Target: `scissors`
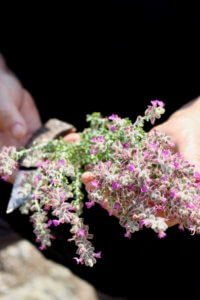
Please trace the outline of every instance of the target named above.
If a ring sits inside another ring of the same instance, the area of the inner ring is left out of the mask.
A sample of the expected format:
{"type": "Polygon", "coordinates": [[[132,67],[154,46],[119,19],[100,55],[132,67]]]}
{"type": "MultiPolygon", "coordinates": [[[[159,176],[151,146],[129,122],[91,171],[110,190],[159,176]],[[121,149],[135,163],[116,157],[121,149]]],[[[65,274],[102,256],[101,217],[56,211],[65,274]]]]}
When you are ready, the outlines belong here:
{"type": "MultiPolygon", "coordinates": [[[[30,175],[30,173],[36,172],[37,168],[37,151],[34,155],[34,159],[28,155],[20,160],[19,164],[19,168],[17,172],[15,181],[12,189],[11,196],[8,203],[6,213],[10,213],[26,202],[30,198],[31,192],[31,187],[25,195],[23,190],[22,193],[21,182],[27,179],[25,178],[30,175]]],[[[43,126],[37,130],[26,144],[25,148],[29,148],[36,142],[47,142],[60,137],[64,136],[68,134],[76,131],[74,126],[68,123],[61,121],[57,119],[49,119],[43,126]]]]}

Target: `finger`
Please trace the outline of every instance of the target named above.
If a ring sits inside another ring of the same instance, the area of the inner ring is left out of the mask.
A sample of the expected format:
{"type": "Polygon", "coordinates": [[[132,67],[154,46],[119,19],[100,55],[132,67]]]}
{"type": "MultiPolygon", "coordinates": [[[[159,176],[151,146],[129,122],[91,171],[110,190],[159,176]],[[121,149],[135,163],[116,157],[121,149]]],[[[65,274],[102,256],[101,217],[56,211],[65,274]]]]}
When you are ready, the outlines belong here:
{"type": "Polygon", "coordinates": [[[178,224],[178,219],[174,218],[169,218],[166,222],[166,217],[165,212],[158,212],[157,214],[157,218],[158,217],[164,218],[166,223],[168,226],[169,227],[171,227],[178,224]]]}
{"type": "Polygon", "coordinates": [[[195,134],[194,136],[192,135],[193,136],[188,136],[187,141],[181,141],[179,144],[179,152],[182,154],[185,159],[196,166],[196,168],[200,169],[200,150],[199,152],[200,146],[200,142],[195,138],[195,134]]]}
{"type": "Polygon", "coordinates": [[[95,187],[94,181],[91,181],[87,183],[86,182],[85,187],[87,192],[91,192],[95,190],[96,190],[96,185],[95,187]]]}
{"type": "Polygon", "coordinates": [[[8,177],[6,181],[9,183],[13,184],[15,182],[16,176],[17,171],[14,171],[12,175],[8,177]]]}
{"type": "Polygon", "coordinates": [[[67,143],[68,142],[72,143],[80,141],[80,135],[77,133],[71,133],[67,135],[64,137],[64,139],[67,143]]]}
{"type": "Polygon", "coordinates": [[[93,173],[89,172],[86,172],[82,174],[81,181],[86,185],[95,179],[95,175],[94,177],[93,173]]]}
{"type": "Polygon", "coordinates": [[[170,227],[177,225],[179,223],[178,220],[178,219],[173,218],[171,219],[170,220],[166,222],[169,228],[170,227]]]}
{"type": "Polygon", "coordinates": [[[173,150],[177,152],[178,150],[178,144],[177,137],[177,133],[172,130],[164,123],[163,124],[153,127],[149,132],[149,133],[153,133],[154,130],[159,131],[165,134],[171,138],[171,140],[174,144],[174,146],[172,146],[173,150]]]}
{"type": "Polygon", "coordinates": [[[177,151],[188,161],[192,164],[193,164],[198,168],[200,168],[200,141],[198,138],[199,134],[197,130],[199,129],[195,127],[194,127],[193,123],[189,122],[187,123],[186,119],[183,125],[182,121],[178,127],[177,126],[175,122],[173,127],[173,123],[169,126],[165,125],[165,123],[157,127],[156,130],[158,127],[158,130],[162,131],[171,137],[172,141],[175,142],[175,151],[177,151]]]}
{"type": "Polygon", "coordinates": [[[5,176],[1,174],[0,175],[1,179],[9,183],[13,184],[15,182],[17,171],[15,171],[17,170],[13,171],[13,174],[9,176],[5,176]]]}
{"type": "Polygon", "coordinates": [[[29,135],[32,134],[41,127],[41,121],[38,110],[37,109],[33,99],[31,95],[27,90],[23,89],[22,102],[22,104],[20,108],[20,111],[27,125],[27,132],[29,135]]]}
{"type": "Polygon", "coordinates": [[[6,131],[10,132],[13,137],[17,139],[21,139],[26,135],[27,131],[27,129],[25,121],[23,117],[19,111],[17,107],[13,101],[5,97],[4,99],[1,94],[0,117],[0,130],[2,131],[6,131]]]}

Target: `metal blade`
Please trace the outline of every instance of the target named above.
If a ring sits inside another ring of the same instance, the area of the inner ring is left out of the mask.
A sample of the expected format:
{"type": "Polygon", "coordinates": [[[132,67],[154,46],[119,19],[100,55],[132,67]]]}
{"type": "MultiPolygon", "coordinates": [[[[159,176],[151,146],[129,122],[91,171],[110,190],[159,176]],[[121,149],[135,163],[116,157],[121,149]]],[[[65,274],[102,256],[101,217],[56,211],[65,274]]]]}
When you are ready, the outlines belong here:
{"type": "Polygon", "coordinates": [[[15,182],[12,189],[11,196],[9,200],[7,208],[6,213],[10,213],[12,212],[27,201],[29,198],[30,200],[31,192],[31,186],[30,184],[30,189],[26,189],[26,194],[24,191],[21,186],[22,183],[30,173],[35,171],[33,170],[28,171],[30,170],[23,171],[25,170],[19,170],[17,173],[15,182]]]}

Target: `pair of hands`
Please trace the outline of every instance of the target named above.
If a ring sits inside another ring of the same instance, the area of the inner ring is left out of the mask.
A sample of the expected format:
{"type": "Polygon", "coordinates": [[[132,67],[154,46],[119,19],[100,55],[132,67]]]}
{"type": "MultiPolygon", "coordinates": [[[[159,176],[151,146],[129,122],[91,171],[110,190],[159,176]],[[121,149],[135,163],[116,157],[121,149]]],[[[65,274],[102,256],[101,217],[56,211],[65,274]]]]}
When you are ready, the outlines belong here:
{"type": "MultiPolygon", "coordinates": [[[[7,67],[3,59],[0,54],[0,148],[3,146],[9,146],[14,145],[17,147],[25,145],[30,137],[41,125],[41,120],[33,99],[29,92],[25,89],[23,87],[19,81],[15,76],[7,67]]],[[[155,129],[162,131],[171,137],[176,146],[176,150],[180,152],[189,161],[195,164],[197,168],[200,168],[200,96],[199,98],[189,103],[171,115],[171,117],[165,122],[160,125],[155,127],[155,129]]],[[[93,173],[85,172],[82,177],[82,181],[86,185],[86,189],[91,189],[91,182],[94,178],[93,173]]],[[[65,137],[66,142],[74,142],[79,138],[78,134],[71,134],[65,137]]],[[[177,223],[177,220],[170,220],[167,225],[171,226],[177,223]]]]}

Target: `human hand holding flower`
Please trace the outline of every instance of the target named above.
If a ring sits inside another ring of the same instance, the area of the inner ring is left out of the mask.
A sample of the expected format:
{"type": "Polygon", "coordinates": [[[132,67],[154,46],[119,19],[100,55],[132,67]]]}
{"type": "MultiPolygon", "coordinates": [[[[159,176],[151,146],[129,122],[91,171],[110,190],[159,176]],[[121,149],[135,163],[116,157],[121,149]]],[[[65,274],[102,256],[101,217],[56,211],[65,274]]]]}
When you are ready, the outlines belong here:
{"type": "MultiPolygon", "coordinates": [[[[175,150],[183,155],[184,158],[195,165],[199,170],[200,166],[200,130],[199,132],[200,124],[200,97],[197,99],[189,103],[183,107],[172,114],[168,120],[161,124],[152,128],[150,132],[153,132],[155,129],[164,133],[170,137],[174,143],[175,150]]],[[[89,191],[94,190],[94,185],[95,177],[92,172],[85,172],[82,176],[82,180],[86,187],[86,190],[89,191]]],[[[167,223],[169,227],[173,226],[178,224],[178,219],[170,218],[167,223]]],[[[161,217],[165,217],[165,213],[163,212],[156,214],[161,217]]],[[[105,209],[106,207],[106,194],[105,196],[105,209]]],[[[112,213],[117,216],[116,212],[112,213]]]]}
{"type": "MultiPolygon", "coordinates": [[[[150,130],[152,131],[155,129],[162,132],[171,137],[172,141],[175,143],[175,147],[176,151],[182,154],[185,159],[192,163],[196,166],[197,170],[200,168],[200,130],[199,132],[200,124],[200,97],[190,102],[172,114],[167,121],[159,125],[150,130]]],[[[168,226],[172,226],[178,223],[178,219],[172,219],[168,222],[168,226]]],[[[164,214],[160,214],[160,216],[164,216],[164,214]]]]}

